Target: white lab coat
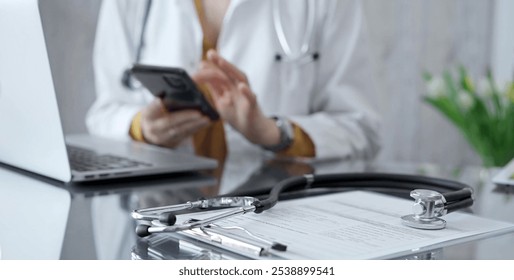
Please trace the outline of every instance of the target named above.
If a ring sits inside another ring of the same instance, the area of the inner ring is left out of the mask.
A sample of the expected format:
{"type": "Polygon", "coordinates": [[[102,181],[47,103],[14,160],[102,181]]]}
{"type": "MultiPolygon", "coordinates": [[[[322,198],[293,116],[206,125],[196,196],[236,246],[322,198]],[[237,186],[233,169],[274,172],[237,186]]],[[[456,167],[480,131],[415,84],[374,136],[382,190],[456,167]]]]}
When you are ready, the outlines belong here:
{"type": "MultiPolygon", "coordinates": [[[[361,7],[358,1],[334,0],[312,1],[316,7],[315,35],[310,41],[311,49],[318,51],[320,56],[317,61],[301,65],[295,63],[275,61],[275,53],[282,52],[273,23],[272,0],[232,0],[226,14],[218,41],[218,50],[220,54],[247,74],[252,88],[264,113],[268,115],[283,115],[297,123],[311,138],[315,145],[317,159],[352,157],[371,158],[378,151],[378,119],[374,109],[370,105],[374,98],[374,90],[369,63],[361,7]]],[[[153,97],[146,90],[131,91],[123,87],[120,80],[124,70],[134,63],[136,47],[139,43],[139,35],[146,1],[110,0],[103,2],[99,18],[94,56],[94,64],[97,99],[87,115],[87,127],[92,134],[118,138],[127,138],[131,120],[153,97]]],[[[182,67],[192,74],[201,62],[203,34],[193,1],[181,0],[154,0],[148,23],[141,63],[157,65],[182,67]]],[[[299,49],[305,33],[307,1],[281,1],[281,20],[289,43],[295,53],[299,49]]],[[[238,133],[226,125],[229,156],[240,152],[257,157],[264,154],[263,150],[247,141],[238,133]]]]}

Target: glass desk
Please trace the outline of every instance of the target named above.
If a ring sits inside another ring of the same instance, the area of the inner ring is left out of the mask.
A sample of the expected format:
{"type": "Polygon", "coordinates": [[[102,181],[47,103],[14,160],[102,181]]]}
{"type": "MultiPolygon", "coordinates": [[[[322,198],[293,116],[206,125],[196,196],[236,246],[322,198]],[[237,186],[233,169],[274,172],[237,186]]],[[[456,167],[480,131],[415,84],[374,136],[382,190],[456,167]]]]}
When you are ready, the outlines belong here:
{"type": "MultiPolygon", "coordinates": [[[[469,166],[457,168],[415,163],[380,163],[333,161],[313,163],[270,160],[263,162],[237,163],[233,166],[227,166],[222,178],[217,178],[208,173],[188,173],[85,184],[64,184],[0,164],[0,250],[2,259],[238,259],[243,258],[199,243],[186,241],[167,234],[151,236],[143,239],[136,236],[134,230],[136,223],[129,217],[132,209],[180,203],[231,192],[242,193],[268,189],[279,181],[289,177],[313,172],[317,174],[340,172],[372,172],[418,174],[463,181],[475,189],[475,202],[470,211],[482,217],[514,223],[514,188],[497,186],[491,183],[491,177],[498,171],[469,166]]],[[[488,238],[463,243],[413,255],[406,255],[400,259],[514,259],[514,232],[488,238]]]]}

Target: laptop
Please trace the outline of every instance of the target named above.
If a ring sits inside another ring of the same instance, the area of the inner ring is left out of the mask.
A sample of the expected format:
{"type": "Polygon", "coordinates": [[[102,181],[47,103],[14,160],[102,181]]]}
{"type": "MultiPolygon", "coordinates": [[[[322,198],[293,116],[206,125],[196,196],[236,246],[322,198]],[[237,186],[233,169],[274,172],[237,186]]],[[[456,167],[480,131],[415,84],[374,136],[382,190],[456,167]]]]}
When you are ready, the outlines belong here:
{"type": "Polygon", "coordinates": [[[65,182],[76,181],[86,181],[157,174],[206,170],[215,168],[218,163],[214,160],[195,156],[191,154],[131,141],[126,142],[101,138],[88,135],[76,135],[64,137],[44,36],[37,0],[0,0],[0,97],[0,162],[65,182]]]}

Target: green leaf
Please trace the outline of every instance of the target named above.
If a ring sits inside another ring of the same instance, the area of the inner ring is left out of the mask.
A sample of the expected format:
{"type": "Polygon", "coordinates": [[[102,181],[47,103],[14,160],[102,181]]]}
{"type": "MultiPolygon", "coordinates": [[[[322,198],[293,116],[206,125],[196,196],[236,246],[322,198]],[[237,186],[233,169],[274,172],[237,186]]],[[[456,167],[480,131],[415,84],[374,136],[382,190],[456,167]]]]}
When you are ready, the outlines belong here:
{"type": "Polygon", "coordinates": [[[453,78],[449,72],[447,71],[446,70],[443,74],[443,79],[449,91],[449,96],[453,98],[455,98],[457,94],[457,90],[456,85],[453,78]]]}
{"type": "Polygon", "coordinates": [[[496,114],[502,114],[503,109],[501,105],[500,94],[501,94],[498,89],[494,81],[493,74],[492,76],[492,71],[489,70],[487,73],[487,79],[490,85],[492,92],[492,99],[494,107],[496,114]]]}
{"type": "Polygon", "coordinates": [[[474,93],[475,91],[475,89],[472,81],[465,68],[461,65],[459,68],[460,78],[460,84],[461,88],[462,88],[469,93],[474,93]]]}

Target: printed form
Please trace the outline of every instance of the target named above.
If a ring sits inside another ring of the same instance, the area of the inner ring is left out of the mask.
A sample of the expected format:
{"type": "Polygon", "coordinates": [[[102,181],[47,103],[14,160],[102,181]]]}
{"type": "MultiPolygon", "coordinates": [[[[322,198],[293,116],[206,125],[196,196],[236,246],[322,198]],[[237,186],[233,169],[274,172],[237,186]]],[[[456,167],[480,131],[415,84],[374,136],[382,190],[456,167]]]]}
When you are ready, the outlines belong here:
{"type": "MultiPolygon", "coordinates": [[[[263,258],[231,246],[221,246],[212,240],[219,240],[218,233],[224,238],[243,241],[243,243],[262,244],[257,238],[287,245],[287,250],[283,252],[269,250],[273,258],[294,259],[378,259],[398,257],[419,251],[431,249],[497,234],[514,231],[514,224],[487,219],[461,212],[455,212],[443,217],[447,222],[447,228],[440,230],[424,230],[407,227],[401,223],[401,216],[411,213],[413,201],[370,192],[355,191],[278,202],[275,207],[260,214],[250,213],[216,222],[208,238],[193,237],[216,246],[250,257],[263,258]]],[[[203,215],[210,216],[215,212],[206,212],[189,216],[201,220],[203,215]]],[[[191,237],[191,232],[183,234],[191,237]]]]}

